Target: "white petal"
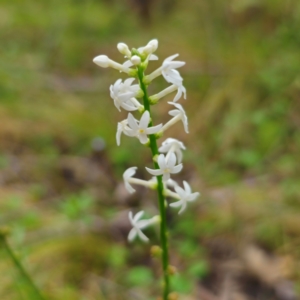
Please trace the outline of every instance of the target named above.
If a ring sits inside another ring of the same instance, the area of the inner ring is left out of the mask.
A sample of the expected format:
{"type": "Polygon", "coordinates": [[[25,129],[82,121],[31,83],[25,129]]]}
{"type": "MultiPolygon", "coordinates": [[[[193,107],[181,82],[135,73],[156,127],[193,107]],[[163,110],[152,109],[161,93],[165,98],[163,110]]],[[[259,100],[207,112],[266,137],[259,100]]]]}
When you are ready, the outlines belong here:
{"type": "Polygon", "coordinates": [[[189,202],[193,202],[194,201],[200,196],[200,193],[198,192],[194,192],[196,193],[193,193],[190,195],[189,196],[187,199],[189,202]]]}
{"type": "Polygon", "coordinates": [[[179,54],[175,54],[165,59],[164,62],[168,62],[171,61],[178,56],[179,56],[179,54]]]}
{"type": "Polygon", "coordinates": [[[131,177],[136,173],[137,167],[131,167],[127,169],[123,174],[124,181],[125,180],[126,180],[131,177]]]}
{"type": "Polygon", "coordinates": [[[139,134],[138,136],[139,140],[141,143],[142,144],[146,144],[148,142],[148,138],[146,134],[144,132],[143,134],[139,134]]]}
{"type": "Polygon", "coordinates": [[[170,174],[168,173],[163,173],[163,181],[165,182],[169,180],[170,178],[170,174]]]}
{"type": "Polygon", "coordinates": [[[161,153],[158,157],[158,164],[160,168],[161,169],[165,169],[167,167],[165,159],[165,156],[162,154],[161,153]]]}
{"type": "Polygon", "coordinates": [[[149,111],[146,110],[143,114],[140,120],[139,127],[139,128],[144,129],[146,129],[148,126],[150,119],[150,115],[149,111]]]}
{"type": "Polygon", "coordinates": [[[162,125],[163,124],[160,124],[155,126],[149,127],[146,129],[147,134],[152,134],[157,133],[160,129],[161,131],[162,125]]]}
{"type": "Polygon", "coordinates": [[[134,65],[133,64],[130,60],[128,60],[124,62],[123,65],[123,66],[128,68],[134,65]]]}
{"type": "Polygon", "coordinates": [[[138,235],[141,239],[142,240],[145,242],[148,242],[149,240],[149,238],[140,230],[138,230],[138,235]]]}
{"type": "Polygon", "coordinates": [[[137,213],[136,214],[133,219],[134,224],[135,223],[144,215],[144,211],[141,211],[137,213]]]}
{"type": "Polygon", "coordinates": [[[149,60],[158,60],[158,57],[156,55],[152,54],[149,56],[149,60]]]}
{"type": "Polygon", "coordinates": [[[122,125],[119,123],[118,123],[116,135],[116,142],[118,146],[120,146],[121,140],[122,129],[123,129],[122,125]]]}
{"type": "Polygon", "coordinates": [[[180,214],[185,210],[187,205],[186,206],[186,202],[183,202],[182,206],[179,212],[177,213],[180,214]]]}
{"type": "Polygon", "coordinates": [[[170,203],[169,206],[173,207],[177,207],[181,206],[183,201],[182,200],[172,203],[170,203]]]}
{"type": "Polygon", "coordinates": [[[171,173],[175,174],[180,172],[182,170],[183,166],[184,165],[180,164],[176,166],[172,168],[172,169],[171,173]]]}
{"type": "Polygon", "coordinates": [[[170,154],[169,158],[167,162],[167,166],[170,168],[173,168],[175,166],[176,162],[176,157],[174,153],[173,152],[171,153],[170,154]]]}
{"type": "Polygon", "coordinates": [[[131,113],[129,113],[128,116],[128,118],[127,118],[129,126],[135,131],[136,131],[140,128],[139,127],[137,123],[137,120],[135,119],[131,113]]]}
{"type": "Polygon", "coordinates": [[[129,181],[125,181],[124,184],[127,191],[131,194],[135,192],[136,190],[127,182],[129,181]]]}
{"type": "Polygon", "coordinates": [[[163,171],[159,169],[152,169],[145,167],[147,171],[151,174],[155,176],[158,176],[163,174],[163,171]]]}
{"type": "Polygon", "coordinates": [[[191,192],[191,188],[189,184],[187,183],[189,182],[183,181],[184,188],[186,192],[186,193],[190,194],[191,192]]]}
{"type": "Polygon", "coordinates": [[[134,228],[132,228],[129,233],[128,237],[128,241],[130,241],[130,242],[134,240],[137,234],[137,230],[134,228]]]}

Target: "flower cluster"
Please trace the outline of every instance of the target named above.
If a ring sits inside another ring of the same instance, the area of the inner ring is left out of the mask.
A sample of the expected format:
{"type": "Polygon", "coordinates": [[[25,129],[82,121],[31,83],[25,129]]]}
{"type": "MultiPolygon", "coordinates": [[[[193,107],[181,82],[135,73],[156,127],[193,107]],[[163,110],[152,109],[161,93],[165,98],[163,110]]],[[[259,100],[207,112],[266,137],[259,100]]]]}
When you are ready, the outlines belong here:
{"type": "MultiPolygon", "coordinates": [[[[162,197],[169,197],[178,200],[168,205],[173,208],[179,208],[179,214],[185,211],[188,203],[194,201],[199,195],[198,191],[193,193],[189,184],[183,180],[183,188],[178,185],[170,176],[178,173],[183,169],[182,160],[182,151],[186,149],[183,143],[173,138],[168,138],[158,147],[155,141],[163,136],[164,132],[173,125],[180,121],[182,122],[184,131],[188,134],[188,120],[185,112],[182,106],[177,102],[182,97],[186,100],[186,90],[184,86],[182,77],[177,69],[185,65],[185,62],[174,60],[178,57],[178,53],[165,59],[160,67],[150,74],[146,76],[144,73],[148,65],[149,61],[158,60],[157,56],[153,54],[157,49],[159,42],[155,39],[149,42],[146,46],[130,50],[127,45],[123,43],[119,43],[117,47],[120,53],[124,56],[126,61],[122,64],[116,62],[112,60],[105,55],[101,55],[94,58],[94,62],[101,67],[105,68],[110,67],[131,76],[125,80],[119,79],[110,87],[110,95],[114,102],[114,104],[119,111],[122,109],[128,112],[127,118],[118,123],[116,137],[117,145],[121,145],[121,138],[122,134],[131,137],[135,137],[139,140],[141,144],[149,145],[152,151],[154,163],[154,169],[146,167],[146,170],[155,177],[147,181],[132,177],[136,174],[137,167],[132,167],[126,170],[123,175],[125,186],[129,193],[136,192],[132,185],[141,185],[153,189],[161,189],[162,197]],[[164,124],[153,125],[153,121],[151,117],[150,106],[158,103],[160,99],[174,92],[176,92],[172,102],[167,103],[173,107],[169,110],[170,120],[164,124]],[[170,85],[162,91],[151,96],[147,96],[147,86],[156,78],[161,75],[170,85]],[[141,116],[136,119],[131,112],[139,111],[141,116]],[[138,83],[134,83],[137,78],[138,83]],[[137,99],[142,98],[141,102],[137,99]]],[[[162,215],[153,217],[149,219],[139,220],[145,212],[141,211],[134,216],[129,211],[129,218],[132,228],[128,236],[128,240],[131,241],[137,236],[145,242],[149,240],[141,230],[162,220],[162,215]]]]}

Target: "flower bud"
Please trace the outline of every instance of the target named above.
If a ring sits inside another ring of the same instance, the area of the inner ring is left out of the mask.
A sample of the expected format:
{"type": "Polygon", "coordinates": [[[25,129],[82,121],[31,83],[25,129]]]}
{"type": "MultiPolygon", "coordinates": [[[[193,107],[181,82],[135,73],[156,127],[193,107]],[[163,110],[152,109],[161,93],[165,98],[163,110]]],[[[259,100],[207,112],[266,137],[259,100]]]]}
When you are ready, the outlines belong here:
{"type": "Polygon", "coordinates": [[[151,256],[155,258],[160,258],[162,254],[162,250],[159,246],[155,245],[153,245],[150,250],[151,256]]]}
{"type": "Polygon", "coordinates": [[[177,273],[177,268],[175,266],[169,265],[167,269],[167,271],[169,275],[173,275],[177,273]]]}
{"type": "Polygon", "coordinates": [[[155,39],[152,40],[145,46],[143,50],[143,54],[149,55],[150,54],[151,54],[157,50],[158,46],[158,41],[155,39]]]}
{"type": "Polygon", "coordinates": [[[130,59],[133,64],[137,66],[138,65],[141,63],[141,58],[139,56],[135,55],[130,58],[132,59],[130,59]]]}
{"type": "Polygon", "coordinates": [[[131,53],[128,47],[125,43],[118,43],[117,48],[121,54],[122,54],[129,58],[131,57],[131,53]]]}
{"type": "Polygon", "coordinates": [[[105,55],[100,55],[96,57],[93,60],[94,63],[101,67],[105,68],[110,67],[110,59],[105,55]]]}

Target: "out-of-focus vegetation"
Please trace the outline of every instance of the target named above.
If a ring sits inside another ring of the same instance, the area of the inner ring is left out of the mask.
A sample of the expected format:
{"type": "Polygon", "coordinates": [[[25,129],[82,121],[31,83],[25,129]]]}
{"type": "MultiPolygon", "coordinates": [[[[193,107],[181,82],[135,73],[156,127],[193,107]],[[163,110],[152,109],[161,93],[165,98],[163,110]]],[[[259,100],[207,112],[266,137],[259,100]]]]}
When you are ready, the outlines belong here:
{"type": "MultiPolygon", "coordinates": [[[[159,264],[150,258],[150,245],[126,245],[128,229],[127,209],[148,206],[148,211],[155,210],[155,194],[141,190],[132,198],[121,188],[121,175],[126,167],[138,165],[142,176],[146,176],[143,166],[150,161],[149,151],[131,139],[123,137],[121,148],[115,145],[116,123],[126,115],[115,110],[107,88],[121,75],[114,71],[101,69],[92,64],[92,58],[101,53],[119,61],[123,61],[115,46],[121,40],[131,47],[141,46],[156,37],[160,43],[157,54],[162,59],[178,52],[186,65],[181,71],[189,97],[184,104],[190,121],[190,134],[186,137],[179,126],[172,132],[187,145],[184,173],[179,180],[188,179],[195,189],[203,194],[193,208],[178,218],[175,210],[170,210],[172,263],[180,270],[173,282],[174,290],[197,300],[199,284],[220,297],[223,292],[227,274],[232,274],[244,299],[293,299],[280,297],[279,283],[291,281],[297,291],[300,286],[299,260],[300,222],[300,166],[299,162],[300,130],[300,2],[295,0],[279,1],[271,0],[187,1],[155,0],[149,7],[150,19],[146,10],[138,11],[138,1],[70,0],[58,1],[2,0],[0,6],[0,120],[0,225],[10,227],[9,241],[43,293],[50,299],[153,299],[159,289],[159,264]],[[244,272],[229,263],[238,261],[244,272]],[[265,273],[253,267],[258,260],[261,267],[265,273]],[[267,274],[277,274],[270,279],[267,274]]],[[[29,299],[24,293],[17,274],[4,250],[0,248],[0,298],[4,300],[29,299]]],[[[167,121],[168,106],[160,104],[156,112],[157,122],[167,121]]],[[[163,80],[157,79],[152,93],[165,87],[163,80]]],[[[158,234],[150,229],[151,242],[158,243],[158,234]]],[[[155,61],[150,69],[159,66],[155,61]]]]}

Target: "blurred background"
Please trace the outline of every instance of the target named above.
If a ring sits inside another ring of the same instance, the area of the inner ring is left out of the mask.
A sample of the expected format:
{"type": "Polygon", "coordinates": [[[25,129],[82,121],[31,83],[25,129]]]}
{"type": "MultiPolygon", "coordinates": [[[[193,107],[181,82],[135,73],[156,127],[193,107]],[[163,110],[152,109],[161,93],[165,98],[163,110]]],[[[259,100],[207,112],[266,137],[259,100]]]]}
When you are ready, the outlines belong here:
{"type": "MultiPolygon", "coordinates": [[[[115,144],[116,123],[125,118],[127,113],[117,111],[109,95],[109,86],[122,75],[112,69],[101,69],[91,62],[96,55],[105,54],[119,62],[124,60],[116,48],[117,42],[126,42],[130,48],[143,46],[154,37],[159,40],[158,54],[160,61],[149,66],[150,73],[168,56],[178,53],[186,65],[180,69],[188,95],[187,101],[181,100],[189,118],[190,134],[186,135],[179,123],[167,133],[185,142],[184,171],[174,179],[189,181],[194,191],[200,191],[202,196],[179,217],[174,209],[169,210],[171,262],[179,271],[172,281],[173,286],[183,299],[217,300],[296,299],[300,286],[300,167],[299,163],[300,129],[300,3],[296,0],[214,0],[210,1],[140,0],[66,0],[62,1],[2,0],[0,6],[0,184],[0,226],[9,227],[8,241],[45,296],[54,300],[87,300],[156,299],[160,292],[160,262],[150,257],[150,245],[159,243],[158,232],[152,229],[146,231],[152,242],[147,245],[138,242],[128,245],[127,236],[130,227],[127,217],[128,211],[145,209],[151,217],[156,211],[156,194],[141,188],[131,197],[123,187],[122,174],[129,166],[139,166],[139,178],[150,178],[143,167],[151,164],[149,150],[134,140],[123,136],[121,148],[115,144]]],[[[20,278],[5,248],[0,246],[0,300],[35,299],[20,278]]],[[[155,109],[155,123],[166,122],[169,108],[165,99],[155,109]]],[[[159,77],[151,87],[151,93],[156,93],[168,85],[159,77]]]]}

